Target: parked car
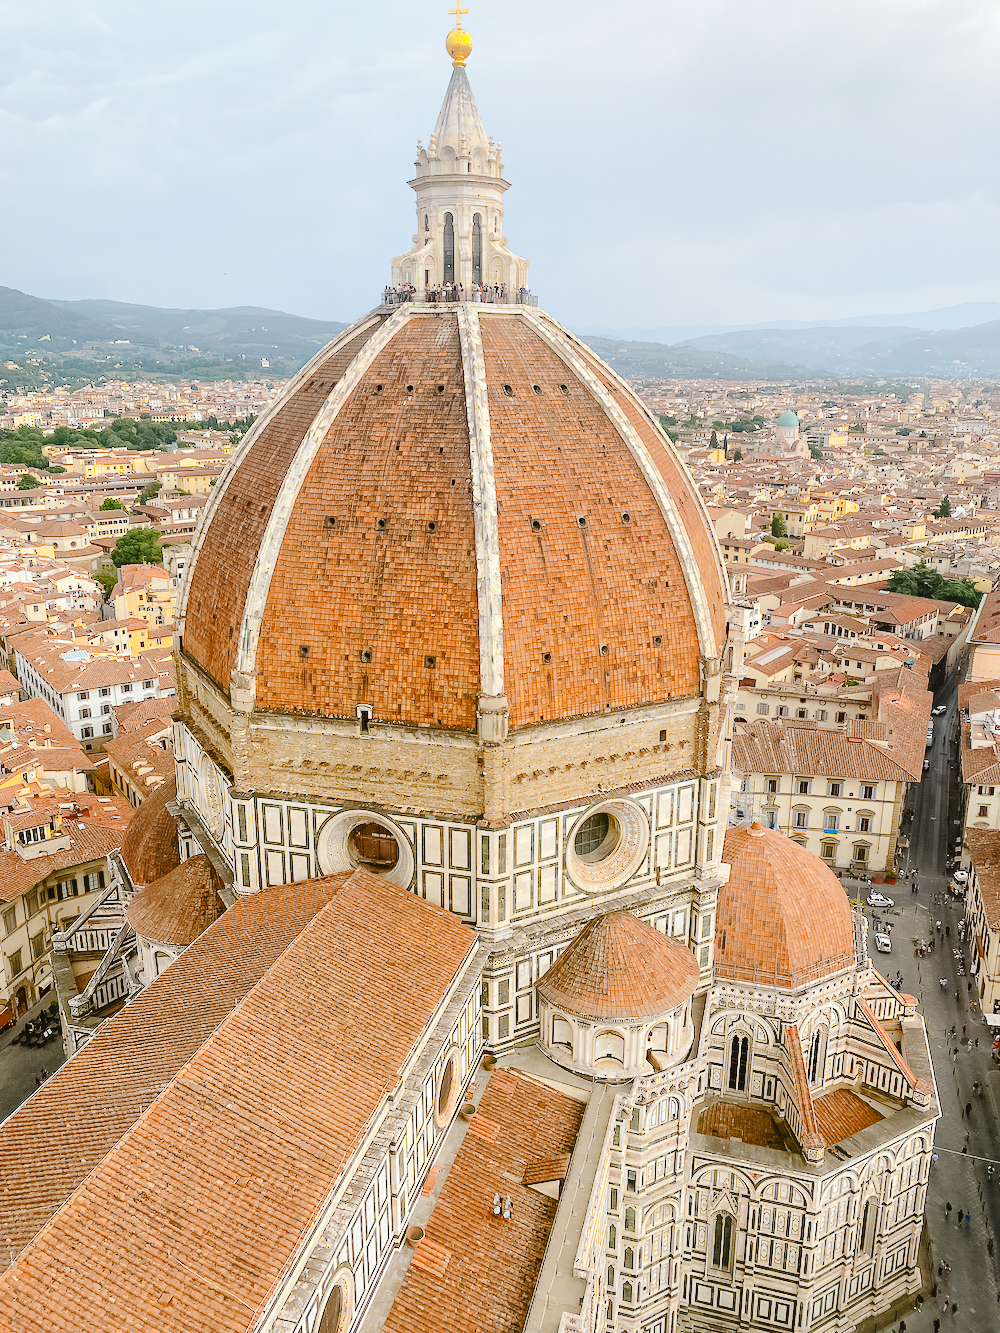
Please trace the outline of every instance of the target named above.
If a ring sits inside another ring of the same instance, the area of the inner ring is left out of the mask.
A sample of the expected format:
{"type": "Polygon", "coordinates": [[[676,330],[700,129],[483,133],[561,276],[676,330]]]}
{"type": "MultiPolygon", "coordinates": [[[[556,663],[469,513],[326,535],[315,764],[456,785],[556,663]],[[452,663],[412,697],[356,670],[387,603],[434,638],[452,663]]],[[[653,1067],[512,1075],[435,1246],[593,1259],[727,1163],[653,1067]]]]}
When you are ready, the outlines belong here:
{"type": "Polygon", "coordinates": [[[965,884],[968,879],[968,872],[960,869],[955,871],[952,876],[953,880],[958,884],[965,884]]]}
{"type": "Polygon", "coordinates": [[[873,891],[867,898],[868,905],[872,907],[894,907],[894,900],[884,895],[878,891],[873,891]]]}
{"type": "Polygon", "coordinates": [[[874,937],[877,950],[884,953],[891,952],[891,942],[890,938],[887,934],[877,933],[874,937]]]}
{"type": "Polygon", "coordinates": [[[928,758],[923,761],[923,771],[925,772],[929,771],[930,767],[930,762],[928,758]]]}
{"type": "Polygon", "coordinates": [[[931,716],[939,716],[947,712],[947,705],[939,705],[931,710],[931,716]]]}

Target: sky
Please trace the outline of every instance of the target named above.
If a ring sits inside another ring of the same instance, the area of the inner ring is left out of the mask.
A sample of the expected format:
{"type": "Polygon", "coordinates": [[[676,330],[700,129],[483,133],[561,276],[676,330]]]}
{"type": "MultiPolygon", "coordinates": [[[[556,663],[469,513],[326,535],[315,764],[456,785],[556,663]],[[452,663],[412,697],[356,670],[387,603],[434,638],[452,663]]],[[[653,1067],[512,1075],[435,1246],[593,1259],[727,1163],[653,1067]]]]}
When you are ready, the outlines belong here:
{"type": "MultiPolygon", "coordinates": [[[[503,143],[509,246],[531,261],[531,286],[546,309],[573,328],[837,318],[1000,299],[1000,174],[995,169],[1000,120],[1000,4],[995,0],[595,0],[470,0],[466,24],[475,42],[467,70],[488,132],[503,143]]],[[[449,5],[416,0],[346,5],[342,0],[173,0],[165,6],[142,0],[0,0],[0,283],[48,298],[99,297],[169,307],[258,305],[326,319],[352,320],[378,301],[392,256],[408,248],[415,224],[410,180],[416,138],[428,139],[451,71],[444,47],[449,5]]]]}

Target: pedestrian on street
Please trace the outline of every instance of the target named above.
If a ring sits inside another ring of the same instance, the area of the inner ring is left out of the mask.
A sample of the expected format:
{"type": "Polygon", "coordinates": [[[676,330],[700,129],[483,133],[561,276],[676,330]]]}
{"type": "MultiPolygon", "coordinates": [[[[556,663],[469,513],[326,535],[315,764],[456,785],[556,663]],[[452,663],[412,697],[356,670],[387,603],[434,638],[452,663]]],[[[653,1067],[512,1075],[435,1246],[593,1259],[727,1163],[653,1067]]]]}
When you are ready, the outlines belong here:
{"type": "Polygon", "coordinates": [[[950,1202],[946,1202],[945,1207],[945,1220],[948,1221],[950,1220],[950,1215],[952,1211],[952,1206],[950,1202]]]}
{"type": "Polygon", "coordinates": [[[906,1333],[906,1326],[905,1321],[901,1320],[899,1328],[899,1333],[906,1333]]]}
{"type": "Polygon", "coordinates": [[[968,1209],[965,1214],[965,1225],[967,1229],[970,1222],[970,1214],[968,1209]]]}
{"type": "Polygon", "coordinates": [[[940,1333],[941,1323],[939,1318],[935,1318],[933,1325],[933,1333],[940,1333]]]}
{"type": "Polygon", "coordinates": [[[960,993],[957,989],[955,993],[955,998],[956,1002],[960,1002],[960,993]]]}
{"type": "Polygon", "coordinates": [[[965,1114],[966,1118],[971,1118],[972,1102],[967,1102],[965,1109],[965,1114]]]}
{"type": "Polygon", "coordinates": [[[967,1033],[967,1022],[966,1022],[964,1023],[963,1024],[963,1038],[967,1033]]]}
{"type": "Polygon", "coordinates": [[[953,1317],[956,1315],[958,1307],[956,1303],[951,1303],[951,1313],[953,1317]]]}

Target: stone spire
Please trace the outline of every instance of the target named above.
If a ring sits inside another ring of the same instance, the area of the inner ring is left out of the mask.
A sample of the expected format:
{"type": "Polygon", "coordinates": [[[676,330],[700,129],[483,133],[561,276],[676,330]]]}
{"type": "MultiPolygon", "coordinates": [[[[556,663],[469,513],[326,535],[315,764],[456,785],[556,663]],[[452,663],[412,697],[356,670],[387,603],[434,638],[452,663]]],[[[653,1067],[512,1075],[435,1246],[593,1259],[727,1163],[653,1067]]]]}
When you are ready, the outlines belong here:
{"type": "Polygon", "coordinates": [[[433,133],[426,148],[418,141],[414,178],[409,183],[416,195],[417,228],[412,249],[393,260],[393,286],[413,285],[418,299],[445,283],[460,284],[464,295],[471,295],[476,284],[503,285],[511,297],[528,288],[528,262],[508,250],[503,232],[503,195],[509,187],[502,175],[501,148],[486,134],[465,69],[465,60],[472,48],[471,38],[459,25],[448,34],[447,47],[455,65],[433,133]]]}

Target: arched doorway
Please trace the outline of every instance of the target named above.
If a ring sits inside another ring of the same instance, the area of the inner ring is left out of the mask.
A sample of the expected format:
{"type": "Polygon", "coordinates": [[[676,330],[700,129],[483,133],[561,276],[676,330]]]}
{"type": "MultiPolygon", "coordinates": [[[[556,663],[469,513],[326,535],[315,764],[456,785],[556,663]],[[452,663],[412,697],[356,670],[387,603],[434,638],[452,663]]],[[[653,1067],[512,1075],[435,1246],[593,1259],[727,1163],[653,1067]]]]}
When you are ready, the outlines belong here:
{"type": "Polygon", "coordinates": [[[28,995],[26,987],[22,986],[17,989],[15,999],[17,1014],[20,1016],[27,1012],[29,1005],[28,995]]]}

